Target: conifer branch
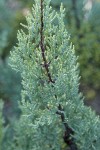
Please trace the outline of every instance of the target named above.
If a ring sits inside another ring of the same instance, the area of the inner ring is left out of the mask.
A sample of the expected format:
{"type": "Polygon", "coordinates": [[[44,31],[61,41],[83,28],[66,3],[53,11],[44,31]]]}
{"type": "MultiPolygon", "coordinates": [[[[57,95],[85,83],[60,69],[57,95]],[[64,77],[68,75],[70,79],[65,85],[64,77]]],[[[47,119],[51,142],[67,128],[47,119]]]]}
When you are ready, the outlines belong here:
{"type": "MultiPolygon", "coordinates": [[[[15,133],[12,141],[13,143],[9,145],[9,149],[22,149],[24,150],[28,148],[28,150],[36,149],[40,150],[57,149],[62,149],[62,139],[66,146],[65,150],[79,150],[90,149],[88,150],[100,149],[100,133],[99,135],[100,127],[100,118],[96,117],[95,113],[85,106],[83,104],[82,98],[78,92],[79,84],[79,80],[78,67],[76,63],[77,59],[75,55],[73,47],[69,45],[69,42],[65,42],[66,40],[69,41],[68,33],[62,21],[64,15],[64,11],[62,5],[59,13],[54,13],[50,7],[50,1],[46,0],[35,0],[32,10],[32,14],[27,17],[27,24],[28,34],[24,33],[22,30],[18,32],[18,43],[13,52],[11,51],[10,64],[16,71],[21,73],[22,81],[23,88],[21,93],[22,99],[20,106],[22,114],[19,120],[14,125],[14,129],[15,133]],[[57,80],[53,79],[51,68],[51,61],[52,63],[52,68],[55,68],[55,62],[51,59],[56,59],[57,67],[55,75],[57,74],[57,80]],[[55,120],[52,115],[54,111],[48,106],[49,102],[55,110],[55,120]],[[44,73],[37,69],[37,65],[38,63],[45,72],[44,73]],[[54,25],[53,19],[58,19],[58,25],[54,25]],[[48,82],[45,87],[45,82],[43,79],[45,78],[45,73],[46,75],[48,82]],[[41,54],[41,63],[40,60],[40,55],[38,58],[37,54],[39,51],[41,54]],[[54,57],[54,50],[56,46],[56,54],[54,57]],[[47,47],[48,45],[51,51],[47,51],[47,47]],[[32,47],[34,49],[34,53],[32,56],[32,47]],[[52,58],[49,60],[48,58],[49,54],[52,58]],[[49,113],[45,114],[47,108],[49,113]],[[35,52],[35,47],[39,49],[35,52]],[[56,125],[60,119],[60,124],[56,125]],[[50,39],[46,40],[48,37],[48,33],[50,39]],[[69,101],[71,96],[72,96],[71,102],[69,101]],[[63,128],[61,131],[61,125],[62,124],[63,128]],[[68,122],[66,121],[66,117],[68,118],[68,122]],[[38,27],[37,22],[40,22],[38,27]],[[45,24],[48,25],[45,29],[45,24]],[[66,105],[65,107],[66,100],[68,100],[66,105]],[[68,84],[64,85],[66,81],[68,84]],[[36,78],[40,75],[39,79],[36,78]],[[46,17],[49,20],[45,20],[46,17]],[[57,46],[55,45],[57,40],[57,46]],[[63,71],[65,75],[62,75],[63,71]],[[63,50],[65,53],[62,54],[63,50]],[[58,28],[60,30],[57,32],[58,28]],[[37,61],[34,63],[35,59],[37,61]],[[53,99],[55,95],[55,100],[53,99]],[[57,105],[55,106],[55,101],[57,105]],[[61,135],[63,131],[63,136],[61,135]],[[81,122],[81,124],[78,123],[81,122]]],[[[73,0],[74,3],[77,0],[73,0]]],[[[8,149],[7,145],[6,148],[3,149],[8,149]]]]}
{"type": "MultiPolygon", "coordinates": [[[[68,125],[65,121],[65,118],[64,113],[61,113],[62,109],[61,105],[59,103],[58,110],[56,113],[57,115],[58,113],[61,117],[61,119],[65,127],[65,131],[64,135],[63,139],[64,137],[64,141],[70,148],[70,150],[77,150],[76,144],[75,143],[74,138],[71,137],[72,134],[74,134],[74,132],[68,125]]],[[[54,83],[56,82],[52,80],[51,75],[49,71],[49,66],[46,59],[45,52],[44,40],[43,33],[44,24],[43,21],[43,0],[41,0],[41,28],[40,33],[41,39],[40,43],[42,56],[44,64],[43,63],[43,67],[45,67],[47,73],[48,79],[49,77],[49,82],[54,83]]]]}

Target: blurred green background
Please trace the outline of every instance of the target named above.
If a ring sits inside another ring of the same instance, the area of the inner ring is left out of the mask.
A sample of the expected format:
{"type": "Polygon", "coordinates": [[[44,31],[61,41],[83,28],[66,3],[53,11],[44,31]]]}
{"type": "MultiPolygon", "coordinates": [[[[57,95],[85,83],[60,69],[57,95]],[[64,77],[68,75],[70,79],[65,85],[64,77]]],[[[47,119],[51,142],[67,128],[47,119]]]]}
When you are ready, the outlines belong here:
{"type": "MultiPolygon", "coordinates": [[[[80,91],[84,94],[85,98],[84,103],[85,101],[85,104],[89,105],[96,110],[97,114],[100,114],[100,58],[100,0],[51,0],[51,4],[53,8],[54,9],[59,12],[59,8],[61,3],[62,2],[66,10],[65,11],[65,19],[64,21],[72,42],[75,46],[76,53],[79,57],[78,59],[81,79],[80,80],[80,91]]],[[[25,17],[31,10],[32,5],[34,2],[34,0],[0,0],[0,111],[2,112],[4,119],[3,124],[4,126],[11,125],[12,125],[12,120],[18,118],[20,115],[20,111],[18,108],[18,101],[20,101],[21,82],[21,78],[20,75],[11,69],[8,64],[9,60],[10,51],[14,50],[13,49],[13,46],[16,45],[17,41],[17,32],[21,27],[20,23],[26,23],[25,18],[25,17]]],[[[2,122],[2,118],[0,121],[0,130],[1,130],[2,122]]],[[[0,131],[0,142],[2,137],[2,133],[2,132],[0,131]]],[[[1,114],[0,117],[1,119],[1,114]]],[[[9,131],[4,131],[7,132],[9,131]]]]}

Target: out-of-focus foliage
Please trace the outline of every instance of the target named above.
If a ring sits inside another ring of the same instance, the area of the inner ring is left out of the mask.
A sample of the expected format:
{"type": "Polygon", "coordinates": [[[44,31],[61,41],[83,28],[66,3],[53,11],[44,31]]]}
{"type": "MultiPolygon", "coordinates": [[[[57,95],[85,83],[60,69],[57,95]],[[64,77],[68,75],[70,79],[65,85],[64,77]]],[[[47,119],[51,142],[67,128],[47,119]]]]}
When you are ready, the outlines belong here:
{"type": "Polygon", "coordinates": [[[87,97],[87,99],[92,99],[94,98],[96,93],[100,88],[100,2],[93,1],[93,3],[89,3],[88,0],[84,1],[85,0],[56,0],[54,1],[52,0],[52,4],[56,10],[57,9],[58,9],[60,5],[61,2],[63,2],[64,6],[66,9],[66,15],[65,19],[66,27],[69,31],[70,34],[71,32],[71,39],[75,46],[76,50],[76,54],[79,55],[80,70],[81,78],[81,87],[85,93],[87,97]]]}
{"type": "Polygon", "coordinates": [[[8,60],[7,62],[8,57],[7,56],[12,48],[14,43],[16,43],[16,31],[19,27],[19,23],[22,19],[19,18],[23,18],[21,14],[21,17],[18,16],[17,22],[16,19],[16,15],[19,13],[16,13],[17,11],[21,9],[21,4],[16,1],[10,0],[0,0],[0,97],[4,102],[3,114],[5,118],[5,124],[6,124],[10,123],[10,119],[14,117],[15,113],[17,116],[16,112],[18,109],[17,99],[18,101],[20,98],[20,88],[21,90],[20,78],[19,74],[17,74],[13,71],[12,70],[8,65],[8,60]],[[18,23],[18,19],[20,20],[18,23]]]}
{"type": "Polygon", "coordinates": [[[0,57],[2,55],[3,51],[3,50],[8,44],[8,36],[12,29],[10,25],[10,22],[13,16],[11,13],[10,7],[8,7],[8,4],[6,0],[0,0],[0,57]]]}
{"type": "Polygon", "coordinates": [[[5,118],[5,122],[6,120],[5,124],[6,124],[10,123],[10,119],[11,119],[16,115],[14,114],[19,115],[15,112],[18,111],[17,101],[20,99],[20,93],[21,87],[20,82],[20,78],[19,74],[17,74],[10,68],[11,67],[7,65],[7,62],[3,63],[4,62],[0,62],[0,70],[3,70],[0,73],[0,99],[1,97],[4,101],[4,105],[3,114],[5,118]]]}
{"type": "MultiPolygon", "coordinates": [[[[20,100],[20,96],[21,86],[20,81],[21,83],[20,75],[14,71],[12,70],[10,66],[8,66],[8,62],[6,60],[5,63],[2,61],[0,61],[0,97],[3,101],[2,114],[2,116],[0,115],[0,143],[2,139],[2,144],[1,142],[0,146],[2,146],[2,149],[0,149],[1,150],[4,150],[6,145],[4,145],[10,142],[13,137],[13,125],[15,121],[16,120],[18,119],[21,113],[20,109],[18,107],[18,100],[20,100]],[[2,124],[2,119],[1,117],[3,117],[3,127],[2,124]],[[6,143],[5,142],[6,140],[6,143]]],[[[2,106],[2,102],[1,99],[0,100],[0,107],[2,106]]]]}
{"type": "MultiPolygon", "coordinates": [[[[16,16],[17,12],[19,12],[21,6],[20,2],[19,4],[16,0],[12,1],[14,0],[0,0],[0,58],[4,59],[2,60],[6,59],[6,57],[9,53],[9,52],[12,48],[13,47],[13,43],[16,43],[16,29],[18,29],[18,27],[17,22],[19,25],[18,19],[16,22],[16,16]]],[[[23,18],[22,16],[21,18],[23,18]]]]}
{"type": "Polygon", "coordinates": [[[15,75],[16,73],[6,64],[8,63],[0,63],[0,70],[2,70],[2,73],[0,75],[0,97],[1,95],[3,99],[10,98],[12,100],[17,101],[15,100],[19,99],[20,95],[19,96],[20,90],[19,86],[18,86],[20,81],[20,77],[19,74],[15,75]],[[15,95],[16,93],[16,97],[15,95]]]}
{"type": "Polygon", "coordinates": [[[2,113],[3,104],[1,98],[0,101],[0,150],[1,150],[2,143],[3,139],[3,126],[2,113]]]}
{"type": "MultiPolygon", "coordinates": [[[[5,126],[9,125],[9,129],[8,127],[6,131],[3,127],[2,129],[1,114],[0,117],[0,142],[3,140],[3,144],[0,143],[0,146],[2,145],[2,146],[5,145],[4,141],[8,139],[12,136],[13,135],[11,135],[13,131],[11,127],[12,126],[12,122],[19,117],[20,113],[20,111],[18,107],[18,101],[20,98],[20,88],[21,90],[20,78],[19,74],[16,74],[8,65],[8,60],[7,62],[8,57],[7,56],[12,48],[13,43],[17,42],[16,41],[16,32],[14,32],[14,28],[16,28],[16,26],[14,26],[15,15],[16,10],[16,6],[14,6],[14,1],[10,0],[0,0],[0,108],[2,105],[1,99],[3,100],[2,115],[4,119],[3,125],[5,126]],[[4,131],[6,132],[3,132],[4,131]]],[[[0,148],[0,150],[1,150],[1,147],[0,148]]],[[[4,147],[3,150],[5,149],[4,147]]],[[[18,7],[19,9],[19,6],[18,7]]]]}

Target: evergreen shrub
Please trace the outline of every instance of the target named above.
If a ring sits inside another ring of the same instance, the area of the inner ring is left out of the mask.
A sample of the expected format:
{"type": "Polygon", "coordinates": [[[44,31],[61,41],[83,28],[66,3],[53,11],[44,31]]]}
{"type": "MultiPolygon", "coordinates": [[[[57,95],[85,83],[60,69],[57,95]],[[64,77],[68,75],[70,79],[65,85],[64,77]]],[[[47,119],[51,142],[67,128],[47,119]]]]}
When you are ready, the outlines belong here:
{"type": "Polygon", "coordinates": [[[62,4],[60,8],[60,13],[55,12],[50,5],[50,0],[35,0],[35,4],[34,4],[32,9],[32,13],[26,17],[27,25],[21,25],[27,29],[27,33],[24,33],[23,30],[18,31],[18,42],[13,52],[11,51],[10,64],[16,71],[21,73],[22,81],[23,88],[21,93],[22,97],[21,101],[20,106],[22,113],[21,118],[14,123],[14,133],[12,144],[11,143],[7,146],[7,150],[66,150],[100,150],[100,121],[98,116],[89,108],[84,105],[82,96],[79,92],[79,71],[77,62],[77,58],[75,54],[74,46],[69,41],[70,38],[64,24],[64,14],[65,10],[62,4]],[[54,23],[57,22],[57,24],[54,23]]]}

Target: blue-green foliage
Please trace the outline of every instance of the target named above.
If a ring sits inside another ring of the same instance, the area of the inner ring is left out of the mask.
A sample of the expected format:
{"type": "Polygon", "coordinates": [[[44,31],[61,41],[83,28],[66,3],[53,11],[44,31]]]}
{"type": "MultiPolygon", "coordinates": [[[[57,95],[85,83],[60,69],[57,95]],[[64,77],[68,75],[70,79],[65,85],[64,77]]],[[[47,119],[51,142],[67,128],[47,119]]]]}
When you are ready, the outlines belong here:
{"type": "Polygon", "coordinates": [[[20,120],[15,123],[15,135],[13,138],[13,142],[7,148],[7,150],[62,150],[68,149],[68,145],[65,144],[63,140],[63,135],[65,131],[63,123],[61,119],[60,115],[57,114],[59,103],[63,108],[65,110],[58,113],[63,113],[65,117],[65,121],[74,132],[75,143],[76,143],[79,150],[99,150],[100,146],[100,122],[99,117],[95,116],[95,113],[91,111],[91,109],[84,106],[81,96],[78,90],[79,88],[79,73],[78,69],[77,58],[75,55],[74,47],[69,41],[69,35],[65,27],[64,22],[64,10],[62,5],[61,5],[59,14],[52,10],[52,9],[49,5],[49,1],[44,0],[43,19],[43,33],[41,33],[41,17],[40,0],[35,0],[35,4],[32,9],[32,13],[26,17],[27,25],[23,25],[27,30],[27,34],[22,31],[24,30],[18,31],[18,42],[13,52],[11,52],[10,65],[17,71],[21,73],[23,89],[22,92],[22,100],[20,106],[22,113],[20,120]],[[41,39],[44,45],[44,52],[41,46],[41,39]],[[56,25],[54,24],[55,20],[59,23],[56,25]],[[43,54],[47,62],[46,65],[44,59],[43,54]],[[49,71],[45,68],[47,64],[49,71]],[[42,40],[41,38],[41,34],[43,34],[42,40]]]}
{"type": "Polygon", "coordinates": [[[100,41],[100,16],[100,2],[94,1],[90,1],[90,3],[89,4],[88,1],[89,0],[56,0],[54,1],[52,0],[51,3],[54,9],[59,10],[60,3],[63,2],[64,6],[66,9],[65,13],[65,17],[64,22],[66,23],[66,27],[69,32],[70,34],[71,32],[71,40],[75,45],[76,49],[76,54],[79,55],[79,59],[81,76],[81,87],[87,96],[87,99],[93,99],[96,93],[94,92],[91,93],[93,90],[97,92],[100,88],[100,83],[99,85],[100,79],[100,60],[99,62],[100,54],[100,41]],[[87,2],[88,3],[88,8],[87,6],[87,2]]]}
{"type": "Polygon", "coordinates": [[[11,20],[13,16],[12,14],[13,14],[10,9],[12,9],[8,6],[8,2],[5,0],[0,0],[0,57],[2,55],[3,51],[3,50],[8,44],[8,35],[10,34],[11,30],[11,26],[9,25],[11,20]]]}
{"type": "Polygon", "coordinates": [[[8,98],[9,100],[9,98],[13,101],[15,101],[19,99],[20,99],[20,93],[21,87],[19,86],[20,84],[20,79],[21,81],[20,76],[20,75],[12,70],[8,65],[8,61],[7,60],[4,64],[1,60],[0,63],[0,70],[2,70],[2,72],[0,72],[0,86],[1,84],[0,89],[0,95],[4,96],[1,98],[5,99],[8,98]]]}
{"type": "Polygon", "coordinates": [[[11,69],[12,68],[8,65],[8,61],[5,62],[5,63],[2,61],[0,61],[0,107],[2,106],[1,103],[2,105],[1,97],[3,101],[3,106],[0,110],[0,113],[3,115],[0,115],[0,144],[0,150],[8,149],[7,148],[7,143],[9,143],[13,137],[13,122],[15,122],[15,120],[19,118],[21,112],[19,108],[18,107],[18,100],[20,100],[21,85],[20,82],[21,82],[20,75],[11,69]],[[1,119],[3,119],[3,122],[1,122],[2,121],[1,119]]]}
{"type": "Polygon", "coordinates": [[[0,62],[0,71],[1,69],[0,76],[0,99],[1,97],[4,102],[4,106],[3,113],[5,120],[5,121],[7,124],[10,123],[10,120],[17,115],[18,115],[18,102],[16,101],[20,100],[20,96],[21,86],[20,82],[21,82],[20,76],[19,74],[15,74],[17,73],[11,69],[9,65],[8,67],[8,62],[5,62],[5,63],[1,61],[0,62]]]}

